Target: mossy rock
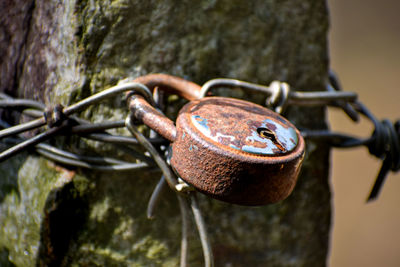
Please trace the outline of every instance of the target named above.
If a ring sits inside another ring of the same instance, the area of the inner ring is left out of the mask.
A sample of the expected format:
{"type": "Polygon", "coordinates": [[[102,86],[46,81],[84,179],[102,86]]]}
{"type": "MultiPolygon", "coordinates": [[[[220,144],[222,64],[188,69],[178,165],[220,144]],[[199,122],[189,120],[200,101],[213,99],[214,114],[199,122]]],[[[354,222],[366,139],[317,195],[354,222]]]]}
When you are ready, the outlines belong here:
{"type": "MultiPolygon", "coordinates": [[[[328,65],[327,46],[328,17],[325,0],[268,1],[211,0],[181,1],[134,1],[33,1],[13,8],[18,9],[32,3],[26,27],[30,28],[22,44],[16,76],[17,84],[9,82],[16,95],[43,100],[47,104],[72,103],[115,84],[121,79],[149,73],[162,72],[189,79],[200,84],[217,77],[235,78],[268,85],[273,80],[282,80],[301,90],[322,90],[326,81],[328,65]]],[[[175,266],[179,265],[180,233],[181,221],[176,196],[170,191],[165,192],[154,221],[146,218],[146,205],[152,191],[160,176],[159,171],[152,169],[123,173],[97,172],[61,167],[30,153],[25,153],[1,164],[0,195],[0,266],[175,266]]],[[[298,184],[289,198],[277,204],[261,207],[244,207],[227,204],[201,196],[200,203],[208,228],[217,266],[322,266],[326,264],[329,240],[331,208],[328,178],[329,168],[329,148],[324,143],[307,143],[307,153],[298,184]]],[[[95,121],[123,119],[127,113],[123,98],[115,98],[87,110],[80,115],[95,121]]],[[[290,108],[285,115],[299,127],[326,129],[324,110],[319,108],[290,108]]],[[[57,139],[57,144],[80,153],[117,153],[108,147],[68,137],[57,139]]],[[[201,247],[193,222],[190,235],[189,266],[203,266],[201,247]]],[[[221,89],[219,93],[244,97],[261,104],[264,97],[221,89]]],[[[170,113],[175,113],[183,103],[179,101],[172,101],[170,113]]]]}

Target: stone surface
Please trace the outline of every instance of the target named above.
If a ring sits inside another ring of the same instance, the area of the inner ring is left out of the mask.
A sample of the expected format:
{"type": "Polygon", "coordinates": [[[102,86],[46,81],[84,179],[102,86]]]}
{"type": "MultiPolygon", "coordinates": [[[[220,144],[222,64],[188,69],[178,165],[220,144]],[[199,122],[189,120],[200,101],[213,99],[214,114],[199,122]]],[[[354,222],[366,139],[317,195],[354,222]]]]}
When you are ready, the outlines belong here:
{"type": "MultiPolygon", "coordinates": [[[[180,76],[201,84],[210,79],[218,77],[230,77],[265,84],[275,79],[285,81],[300,90],[322,90],[328,70],[327,41],[328,19],[325,0],[271,1],[241,1],[237,0],[155,1],[122,0],[110,1],[38,1],[1,2],[2,15],[0,46],[2,52],[1,73],[1,89],[23,97],[41,99],[47,103],[71,103],[117,83],[120,79],[148,73],[161,72],[180,76]],[[3,12],[12,12],[16,16],[6,17],[3,12]]],[[[72,266],[96,265],[105,266],[177,266],[179,261],[180,231],[180,217],[176,197],[170,192],[164,193],[162,202],[156,212],[156,220],[149,221],[145,215],[147,201],[160,174],[156,172],[104,173],[61,168],[43,159],[27,154],[22,155],[1,164],[2,176],[0,182],[0,265],[31,266],[35,265],[72,266]]],[[[236,206],[201,197],[201,205],[208,227],[217,266],[325,266],[328,247],[331,210],[328,178],[329,164],[329,149],[323,144],[307,142],[307,154],[299,181],[292,195],[286,200],[274,205],[253,208],[236,206]]],[[[123,118],[127,111],[121,97],[87,109],[82,115],[94,121],[123,118]]],[[[317,108],[290,108],[285,115],[298,127],[324,128],[324,110],[317,108]]],[[[106,146],[67,138],[57,140],[58,143],[80,153],[117,153],[106,146]]],[[[202,266],[202,254],[193,223],[190,235],[190,266],[202,266]]],[[[236,91],[220,90],[221,94],[246,95],[236,91]]],[[[250,95],[251,100],[261,102],[260,96],[250,95]]],[[[181,101],[172,101],[171,106],[174,110],[181,101]]]]}

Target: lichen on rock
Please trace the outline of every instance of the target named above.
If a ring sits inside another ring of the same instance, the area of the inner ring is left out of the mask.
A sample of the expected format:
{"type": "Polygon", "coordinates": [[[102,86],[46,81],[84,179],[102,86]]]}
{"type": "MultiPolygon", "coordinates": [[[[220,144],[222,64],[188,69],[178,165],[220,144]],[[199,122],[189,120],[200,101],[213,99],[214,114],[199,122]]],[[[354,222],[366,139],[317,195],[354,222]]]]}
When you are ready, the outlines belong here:
{"type": "MultiPolygon", "coordinates": [[[[121,79],[158,71],[186,78],[200,84],[217,77],[235,78],[265,84],[275,79],[287,82],[294,88],[304,90],[322,90],[328,70],[327,41],[328,20],[325,0],[265,1],[216,0],[212,1],[159,1],[155,0],[75,1],[35,1],[25,49],[21,58],[23,62],[15,94],[43,100],[47,104],[72,103],[115,84],[121,79]]],[[[180,216],[176,198],[172,192],[165,192],[156,213],[156,219],[149,221],[146,217],[146,206],[152,190],[161,174],[155,170],[115,173],[60,168],[41,158],[27,153],[0,164],[3,174],[0,183],[0,265],[13,264],[17,266],[50,265],[73,266],[93,265],[110,266],[177,266],[179,261],[180,235],[180,216]]],[[[224,203],[201,196],[200,201],[210,235],[217,266],[325,266],[328,247],[330,220],[330,191],[328,182],[329,150],[325,144],[313,143],[308,146],[306,158],[298,183],[292,195],[280,203],[263,207],[241,207],[224,203]]],[[[95,121],[123,119],[127,113],[123,98],[116,98],[92,107],[80,115],[95,121]]],[[[285,115],[299,127],[324,129],[324,110],[317,108],[289,108],[285,115]]],[[[57,142],[80,153],[115,153],[112,148],[68,137],[57,142]]],[[[192,223],[189,253],[189,266],[203,266],[201,246],[192,223]]],[[[248,98],[261,104],[264,97],[222,89],[221,94],[248,98]]],[[[169,108],[175,111],[181,107],[182,101],[171,101],[169,108]]]]}

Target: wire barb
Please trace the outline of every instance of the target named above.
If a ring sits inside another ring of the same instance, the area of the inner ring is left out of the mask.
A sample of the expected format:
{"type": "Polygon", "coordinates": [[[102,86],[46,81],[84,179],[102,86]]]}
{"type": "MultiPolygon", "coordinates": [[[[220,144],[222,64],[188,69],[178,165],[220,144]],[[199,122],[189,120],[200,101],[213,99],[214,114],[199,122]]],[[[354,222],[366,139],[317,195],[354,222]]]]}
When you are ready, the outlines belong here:
{"type": "MultiPolygon", "coordinates": [[[[37,153],[53,161],[70,166],[102,171],[120,171],[135,170],[157,165],[161,170],[163,175],[152,193],[147,209],[147,217],[153,218],[155,208],[161,196],[160,192],[168,185],[177,195],[182,218],[181,267],[187,267],[189,222],[188,215],[191,208],[199,234],[204,256],[205,266],[213,266],[213,255],[204,220],[199,208],[195,193],[191,187],[177,178],[164,154],[168,140],[174,142],[176,133],[166,137],[167,140],[156,135],[146,138],[134,124],[139,121],[131,111],[125,120],[93,123],[72,115],[105,99],[125,92],[128,104],[137,99],[145,99],[146,104],[157,107],[152,93],[147,86],[141,83],[124,80],[116,85],[66,107],[59,105],[46,108],[44,104],[33,100],[17,99],[0,92],[0,108],[14,109],[33,118],[31,121],[12,126],[0,119],[0,126],[5,128],[0,131],[0,138],[6,145],[13,145],[0,153],[0,162],[29,148],[34,148],[37,153]],[[62,134],[75,134],[81,137],[116,146],[122,151],[135,158],[135,163],[108,157],[94,157],[75,154],[52,146],[43,142],[49,139],[62,134]],[[48,125],[46,129],[32,138],[23,138],[22,133],[48,125]],[[125,128],[135,137],[109,134],[108,129],[125,128]],[[143,148],[149,152],[144,154],[143,148]]],[[[361,102],[357,101],[357,94],[343,91],[335,73],[331,72],[324,92],[302,92],[294,90],[285,82],[274,81],[268,86],[251,83],[233,79],[214,79],[205,83],[201,88],[196,84],[172,76],[159,74],[146,76],[142,80],[151,86],[157,99],[161,96],[159,90],[166,90],[165,93],[180,92],[180,95],[190,100],[207,96],[212,88],[219,87],[241,88],[266,95],[266,105],[279,113],[283,113],[287,107],[292,105],[311,106],[331,106],[340,108],[356,123],[361,115],[370,120],[374,125],[374,131],[370,137],[363,138],[325,130],[314,130],[302,129],[301,134],[308,139],[316,138],[324,140],[334,147],[348,148],[360,146],[367,146],[371,154],[382,160],[382,165],[367,201],[376,199],[389,172],[396,172],[400,170],[400,119],[393,124],[388,120],[378,121],[375,117],[361,102]]],[[[169,119],[158,128],[175,127],[169,119]]],[[[157,118],[164,116],[161,111],[156,110],[157,118]]],[[[144,109],[141,114],[149,115],[144,109]]],[[[140,77],[134,81],[142,81],[140,77]]]]}
{"type": "Polygon", "coordinates": [[[367,202],[371,201],[377,198],[389,171],[396,172],[400,170],[400,119],[394,123],[392,123],[388,120],[378,121],[370,111],[361,103],[357,103],[358,106],[361,112],[373,122],[375,128],[371,138],[371,141],[368,145],[369,153],[383,160],[382,165],[375,182],[368,197],[367,202]]]}
{"type": "Polygon", "coordinates": [[[388,120],[379,121],[361,102],[357,101],[351,105],[353,110],[362,115],[372,122],[374,126],[374,130],[371,136],[367,138],[361,138],[340,133],[336,133],[331,131],[318,131],[302,130],[301,132],[304,138],[316,138],[326,140],[332,147],[348,148],[362,146],[366,146],[368,149],[370,154],[382,160],[382,165],[367,200],[369,202],[377,198],[387,176],[390,171],[395,172],[400,171],[400,120],[392,123],[388,120]]]}

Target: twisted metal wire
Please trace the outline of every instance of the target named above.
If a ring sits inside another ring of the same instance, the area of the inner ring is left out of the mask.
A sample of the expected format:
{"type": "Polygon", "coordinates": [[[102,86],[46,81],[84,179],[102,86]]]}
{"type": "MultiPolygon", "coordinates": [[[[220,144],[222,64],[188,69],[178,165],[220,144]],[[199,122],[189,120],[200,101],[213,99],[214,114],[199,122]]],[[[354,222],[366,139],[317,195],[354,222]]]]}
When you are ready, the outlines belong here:
{"type": "Polygon", "coordinates": [[[357,94],[352,92],[343,92],[335,90],[332,90],[332,85],[328,84],[327,87],[331,88],[326,91],[314,92],[306,92],[292,91],[287,83],[277,81],[273,81],[269,86],[260,85],[233,79],[214,79],[207,82],[202,86],[200,96],[203,97],[209,93],[212,88],[221,87],[242,88],[256,93],[260,93],[267,95],[266,104],[267,106],[272,108],[278,113],[282,113],[285,107],[291,105],[304,105],[308,106],[317,105],[338,105],[338,103],[354,102],[357,98],[357,94]]]}
{"type": "MultiPolygon", "coordinates": [[[[350,92],[343,92],[340,84],[334,73],[330,72],[329,81],[326,85],[326,91],[320,92],[299,92],[291,90],[288,84],[276,81],[272,82],[270,87],[232,79],[213,79],[202,85],[201,96],[207,95],[212,88],[224,86],[242,88],[267,95],[266,105],[272,108],[279,113],[283,112],[288,105],[328,105],[341,108],[353,121],[359,121],[359,115],[363,115],[373,123],[375,130],[370,138],[362,138],[334,132],[302,129],[302,135],[306,138],[318,138],[327,141],[331,146],[345,148],[360,146],[366,146],[372,155],[382,159],[383,163],[377,179],[368,200],[376,198],[389,170],[395,172],[400,168],[399,130],[399,121],[392,123],[387,120],[379,121],[373,115],[361,102],[357,101],[357,94],[350,92]]],[[[38,144],[68,129],[70,133],[77,134],[82,137],[118,145],[126,144],[135,146],[139,143],[135,138],[111,135],[104,130],[125,126],[125,121],[105,122],[98,124],[92,124],[71,114],[82,110],[90,105],[97,103],[106,98],[127,91],[134,91],[144,95],[151,105],[155,104],[150,90],[141,83],[123,83],[82,100],[61,110],[62,114],[58,116],[62,121],[34,137],[26,140],[0,153],[0,162],[18,153],[27,148],[38,144]]],[[[1,92],[0,97],[0,108],[15,108],[37,119],[25,123],[6,128],[0,131],[0,139],[11,136],[40,127],[48,123],[43,115],[44,111],[50,111],[41,103],[36,101],[23,99],[15,99],[1,92]]],[[[61,159],[59,154],[54,160],[79,167],[93,168],[93,165],[83,161],[79,163],[66,158],[61,159]]],[[[142,155],[144,154],[131,149],[129,153],[136,158],[149,164],[154,164],[153,160],[142,155]]],[[[152,144],[159,145],[167,142],[162,138],[148,139],[152,144]]],[[[48,152],[40,152],[49,156],[53,155],[48,152]]],[[[2,120],[1,125],[5,125],[2,120]]],[[[126,168],[121,166],[121,170],[126,168]]]]}
{"type": "MultiPolygon", "coordinates": [[[[108,89],[82,100],[77,103],[65,108],[59,106],[47,108],[41,103],[31,100],[14,99],[4,94],[0,94],[0,108],[18,108],[23,113],[35,118],[32,121],[15,126],[11,126],[1,120],[2,125],[7,128],[0,131],[0,137],[4,142],[13,146],[0,153],[0,162],[5,160],[33,146],[37,153],[57,163],[70,166],[102,171],[125,171],[146,168],[157,163],[164,174],[152,195],[150,199],[147,212],[148,217],[152,217],[164,183],[165,179],[174,191],[183,188],[163,158],[157,151],[154,145],[166,145],[165,139],[159,137],[151,138],[144,137],[136,128],[133,123],[134,118],[130,116],[125,120],[96,123],[91,123],[86,120],[69,115],[80,111],[89,106],[97,103],[104,99],[126,91],[138,93],[145,96],[146,100],[155,105],[151,92],[144,85],[136,83],[125,83],[108,89]],[[117,145],[142,145],[151,154],[151,158],[132,149],[128,152],[142,162],[131,163],[113,158],[105,157],[93,157],[79,155],[54,147],[43,142],[59,133],[69,133],[76,134],[82,137],[117,145]],[[136,138],[108,134],[105,130],[118,128],[126,127],[136,138]],[[20,135],[23,132],[41,127],[47,124],[49,128],[31,138],[27,139],[20,135]],[[9,136],[18,136],[18,138],[9,138],[9,136]]],[[[204,253],[205,266],[213,266],[211,249],[205,225],[193,194],[189,195],[190,204],[200,237],[204,253]]],[[[181,267],[187,266],[188,240],[189,223],[188,218],[190,209],[185,198],[181,193],[177,193],[182,219],[181,267]]]]}
{"type": "Polygon", "coordinates": [[[273,81],[268,87],[262,85],[254,84],[233,79],[214,79],[207,82],[202,86],[201,92],[201,96],[206,96],[212,88],[221,87],[241,88],[255,92],[266,94],[266,106],[272,108],[278,113],[283,113],[286,107],[295,105],[300,106],[331,106],[341,108],[348,116],[352,120],[357,122],[361,114],[372,122],[375,130],[369,138],[362,138],[334,132],[321,130],[316,130],[300,129],[304,138],[318,138],[327,141],[331,146],[336,147],[347,148],[361,146],[366,146],[371,154],[382,160],[382,166],[378,174],[377,178],[367,199],[369,201],[376,199],[387,175],[389,171],[396,172],[400,170],[400,119],[392,123],[388,120],[379,121],[361,102],[357,100],[357,94],[350,92],[344,92],[336,75],[330,70],[328,83],[326,85],[326,91],[316,92],[301,92],[291,90],[287,83],[277,81],[273,81]]]}
{"type": "MultiPolygon", "coordinates": [[[[134,90],[140,92],[149,99],[153,99],[150,90],[144,85],[137,83],[123,83],[95,94],[72,105],[64,108],[60,112],[64,115],[58,116],[63,122],[53,122],[54,127],[51,127],[44,132],[35,137],[26,140],[19,144],[0,153],[0,162],[1,162],[29,147],[33,146],[54,136],[59,132],[68,127],[68,116],[74,113],[81,111],[89,106],[97,103],[109,97],[114,96],[123,92],[134,90]]],[[[45,117],[54,117],[52,116],[43,116],[40,117],[31,121],[4,129],[0,131],[0,139],[8,136],[15,135],[44,126],[47,122],[45,117]]],[[[24,102],[18,106],[22,107],[26,106],[24,102]]],[[[11,99],[5,97],[10,103],[11,99]]],[[[37,106],[36,108],[42,109],[42,107],[37,106]]],[[[14,106],[18,105],[14,102],[14,106]]],[[[31,105],[30,108],[35,107],[31,105]]],[[[154,101],[150,100],[148,101],[152,102],[154,101]]]]}
{"type": "MultiPolygon", "coordinates": [[[[0,131],[0,138],[7,144],[14,145],[0,153],[0,162],[33,146],[40,155],[56,162],[71,166],[103,171],[124,171],[145,168],[157,165],[162,170],[163,175],[154,190],[148,204],[147,215],[150,218],[154,217],[154,210],[160,197],[160,193],[168,184],[177,194],[182,220],[181,263],[182,267],[187,265],[187,252],[189,224],[188,219],[189,209],[187,201],[190,200],[190,204],[200,237],[206,266],[213,266],[212,252],[204,221],[199,210],[194,192],[184,193],[178,191],[188,186],[177,179],[163,156],[155,149],[168,144],[165,139],[157,136],[147,138],[139,132],[134,124],[135,118],[130,114],[126,120],[92,123],[72,115],[109,97],[125,92],[138,93],[144,96],[151,105],[157,105],[150,91],[144,84],[124,82],[89,97],[67,107],[57,107],[46,108],[43,104],[36,101],[23,99],[15,99],[0,92],[0,108],[14,109],[35,119],[19,125],[11,126],[1,119],[0,126],[6,128],[0,131]],[[83,138],[108,143],[117,146],[138,160],[133,163],[107,157],[92,157],[79,155],[42,143],[55,136],[66,133],[75,134],[83,138]],[[112,135],[106,130],[126,127],[135,137],[112,135]],[[21,133],[47,125],[47,129],[31,138],[25,139],[21,133]],[[150,153],[151,157],[136,149],[140,144],[150,153]]],[[[327,105],[340,108],[354,121],[358,121],[361,114],[372,122],[375,129],[370,137],[362,138],[330,131],[301,129],[302,135],[308,139],[318,139],[326,141],[333,147],[349,148],[360,146],[367,146],[371,154],[381,159],[383,163],[367,201],[375,199],[378,195],[386,176],[389,171],[398,172],[400,168],[400,120],[394,123],[387,120],[379,121],[361,102],[357,101],[357,94],[350,92],[343,92],[339,82],[334,74],[330,73],[325,92],[304,92],[292,91],[288,84],[276,81],[272,82],[270,86],[259,85],[232,79],[214,79],[204,84],[201,90],[201,96],[206,96],[212,88],[223,86],[242,88],[267,95],[266,105],[279,113],[283,113],[286,107],[293,105],[327,105]]]]}

